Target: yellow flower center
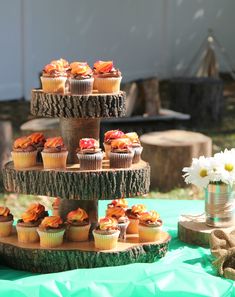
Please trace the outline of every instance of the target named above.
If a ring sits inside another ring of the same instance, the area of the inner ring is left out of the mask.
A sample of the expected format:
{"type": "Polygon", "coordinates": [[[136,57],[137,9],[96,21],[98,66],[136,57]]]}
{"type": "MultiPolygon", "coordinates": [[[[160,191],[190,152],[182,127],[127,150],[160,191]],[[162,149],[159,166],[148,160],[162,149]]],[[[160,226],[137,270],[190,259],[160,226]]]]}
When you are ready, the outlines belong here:
{"type": "Polygon", "coordinates": [[[229,164],[225,164],[224,169],[225,167],[225,170],[230,172],[233,171],[234,167],[232,164],[228,163],[229,164]]]}
{"type": "Polygon", "coordinates": [[[203,177],[202,178],[207,176],[208,174],[206,169],[201,169],[199,175],[201,176],[199,177],[203,177]]]}

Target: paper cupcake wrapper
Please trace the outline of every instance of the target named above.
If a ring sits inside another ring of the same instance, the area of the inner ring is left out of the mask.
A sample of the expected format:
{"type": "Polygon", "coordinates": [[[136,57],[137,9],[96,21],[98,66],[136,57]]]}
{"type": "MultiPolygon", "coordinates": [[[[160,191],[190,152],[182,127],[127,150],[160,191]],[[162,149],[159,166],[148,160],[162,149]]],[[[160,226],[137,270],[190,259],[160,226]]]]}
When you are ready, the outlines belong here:
{"type": "Polygon", "coordinates": [[[36,165],[36,161],[37,151],[27,152],[16,152],[12,151],[11,153],[14,165],[15,168],[18,169],[28,168],[32,167],[36,165]]]}
{"type": "Polygon", "coordinates": [[[139,223],[139,219],[135,219],[129,218],[129,222],[130,221],[128,226],[127,229],[127,234],[138,234],[139,228],[138,230],[139,223]]]}
{"type": "Polygon", "coordinates": [[[110,152],[110,168],[127,168],[131,167],[133,157],[133,153],[116,153],[110,152]]]}
{"type": "Polygon", "coordinates": [[[118,226],[120,231],[119,238],[121,241],[125,241],[126,239],[126,234],[127,228],[130,222],[128,221],[124,223],[118,223],[118,226]]]}
{"type": "Polygon", "coordinates": [[[91,226],[89,223],[88,225],[82,226],[77,226],[69,225],[67,230],[66,231],[66,238],[70,241],[78,242],[87,241],[88,239],[90,227],[91,226]]]}
{"type": "Polygon", "coordinates": [[[116,248],[118,239],[120,232],[119,230],[112,234],[100,234],[93,230],[93,233],[92,231],[94,238],[95,246],[97,249],[104,250],[108,250],[116,248]]]}
{"type": "Polygon", "coordinates": [[[18,238],[18,241],[21,243],[32,243],[37,242],[39,241],[39,237],[37,231],[37,227],[25,227],[16,225],[17,234],[18,238]]]}
{"type": "Polygon", "coordinates": [[[93,88],[94,78],[84,79],[78,80],[80,79],[71,79],[73,78],[69,79],[70,89],[71,94],[80,95],[87,95],[92,93],[93,88]]]}
{"type": "Polygon", "coordinates": [[[0,222],[0,237],[7,237],[11,235],[12,231],[13,219],[12,221],[0,222]]]}
{"type": "Polygon", "coordinates": [[[41,152],[42,156],[44,169],[65,169],[66,167],[66,162],[68,154],[68,151],[64,151],[66,152],[54,153],[47,153],[41,152]]]}
{"type": "Polygon", "coordinates": [[[45,77],[41,76],[42,90],[47,93],[60,93],[64,94],[66,91],[66,85],[67,77],[55,77],[57,78],[49,77],[45,77]]]}
{"type": "Polygon", "coordinates": [[[40,245],[41,247],[52,248],[62,245],[63,241],[63,236],[65,232],[65,230],[63,230],[56,232],[50,232],[42,231],[38,229],[37,228],[38,235],[39,233],[40,241],[40,245]]]}
{"type": "Polygon", "coordinates": [[[102,165],[103,153],[101,152],[93,154],[82,154],[78,153],[77,156],[79,160],[80,168],[82,170],[98,170],[102,169],[102,165]]]}
{"type": "Polygon", "coordinates": [[[95,77],[95,83],[96,89],[97,89],[99,93],[118,93],[120,90],[120,86],[122,78],[123,77],[119,77],[105,78],[95,77]]]}
{"type": "Polygon", "coordinates": [[[161,226],[159,227],[150,227],[144,226],[139,224],[139,238],[140,242],[151,242],[159,240],[161,236],[161,230],[162,230],[161,226]]]}
{"type": "Polygon", "coordinates": [[[141,159],[141,154],[143,150],[143,147],[139,146],[141,147],[133,147],[134,155],[132,162],[133,163],[138,163],[141,159]]]}
{"type": "Polygon", "coordinates": [[[106,159],[109,159],[110,157],[111,148],[111,144],[109,144],[103,143],[104,146],[106,159]]]}

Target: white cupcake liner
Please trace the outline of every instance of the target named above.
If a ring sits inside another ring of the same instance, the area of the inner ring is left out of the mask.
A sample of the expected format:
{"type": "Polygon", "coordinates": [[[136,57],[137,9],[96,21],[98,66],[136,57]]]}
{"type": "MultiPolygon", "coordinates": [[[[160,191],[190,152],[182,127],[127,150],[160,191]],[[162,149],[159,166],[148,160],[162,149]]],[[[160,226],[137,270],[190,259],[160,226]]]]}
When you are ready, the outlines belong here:
{"type": "Polygon", "coordinates": [[[155,227],[149,226],[144,226],[140,224],[139,223],[138,229],[139,235],[139,239],[141,242],[156,241],[160,239],[161,234],[162,226],[155,227]]]}
{"type": "Polygon", "coordinates": [[[102,234],[98,233],[94,230],[93,229],[93,234],[95,243],[95,247],[98,249],[104,250],[108,250],[116,248],[118,239],[120,232],[119,230],[118,230],[111,234],[102,234]]]}
{"type": "Polygon", "coordinates": [[[97,89],[99,93],[118,93],[120,90],[120,86],[122,78],[123,77],[109,77],[105,78],[97,77],[96,75],[95,79],[95,83],[96,89],[97,89]]]}
{"type": "Polygon", "coordinates": [[[44,169],[65,169],[66,167],[66,162],[68,154],[68,151],[63,151],[65,152],[55,153],[48,153],[42,152],[41,154],[42,156],[44,169]]]}
{"type": "Polygon", "coordinates": [[[70,90],[71,94],[82,95],[87,95],[92,93],[93,88],[94,78],[82,79],[76,79],[70,78],[69,81],[70,86],[70,90]]]}
{"type": "Polygon", "coordinates": [[[66,238],[70,241],[78,242],[87,241],[89,236],[90,224],[82,226],[78,226],[68,225],[68,229],[66,231],[66,238]]]}
{"type": "Polygon", "coordinates": [[[52,232],[54,231],[44,231],[37,229],[38,235],[39,233],[40,241],[40,246],[42,247],[53,248],[62,245],[63,241],[63,236],[65,232],[65,229],[58,231],[52,232]]]}
{"type": "Polygon", "coordinates": [[[51,93],[65,93],[66,89],[66,85],[67,77],[45,77],[41,76],[40,79],[41,77],[42,88],[44,92],[51,93]]]}
{"type": "Polygon", "coordinates": [[[97,152],[99,153],[89,154],[84,154],[78,153],[77,156],[79,160],[80,168],[80,170],[98,170],[102,169],[102,166],[103,152],[97,152]]]}
{"type": "Polygon", "coordinates": [[[11,235],[12,231],[13,220],[9,221],[3,222],[0,222],[0,237],[7,237],[11,235]]]}
{"type": "Polygon", "coordinates": [[[110,152],[110,168],[127,168],[131,167],[133,157],[133,153],[116,153],[110,152]]]}
{"type": "Polygon", "coordinates": [[[12,151],[11,153],[14,165],[14,166],[16,169],[29,168],[35,166],[36,164],[37,151],[27,152],[16,152],[12,151]]]}
{"type": "Polygon", "coordinates": [[[39,241],[39,237],[37,231],[37,227],[27,227],[16,225],[17,234],[18,238],[18,241],[21,243],[32,243],[37,242],[39,241]]]}
{"type": "Polygon", "coordinates": [[[134,152],[134,156],[132,162],[133,163],[138,163],[141,159],[141,154],[143,150],[143,147],[139,146],[141,147],[134,147],[132,148],[134,152]]]}

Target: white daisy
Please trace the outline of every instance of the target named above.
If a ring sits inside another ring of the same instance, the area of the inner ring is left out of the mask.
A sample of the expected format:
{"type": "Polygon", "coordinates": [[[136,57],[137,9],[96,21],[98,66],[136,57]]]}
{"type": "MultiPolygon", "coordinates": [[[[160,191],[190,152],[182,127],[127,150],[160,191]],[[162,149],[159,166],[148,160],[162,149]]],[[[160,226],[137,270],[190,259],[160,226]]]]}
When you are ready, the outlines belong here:
{"type": "Polygon", "coordinates": [[[225,149],[225,151],[223,152],[218,153],[214,155],[215,162],[217,163],[217,169],[220,173],[221,177],[221,182],[232,185],[235,181],[235,151],[234,149],[230,150],[225,149]]]}
{"type": "Polygon", "coordinates": [[[202,156],[198,158],[200,159],[194,158],[193,157],[192,166],[183,168],[183,172],[185,172],[186,173],[182,176],[185,178],[185,182],[187,183],[191,183],[199,187],[207,187],[210,181],[211,165],[211,158],[206,158],[202,156]]]}

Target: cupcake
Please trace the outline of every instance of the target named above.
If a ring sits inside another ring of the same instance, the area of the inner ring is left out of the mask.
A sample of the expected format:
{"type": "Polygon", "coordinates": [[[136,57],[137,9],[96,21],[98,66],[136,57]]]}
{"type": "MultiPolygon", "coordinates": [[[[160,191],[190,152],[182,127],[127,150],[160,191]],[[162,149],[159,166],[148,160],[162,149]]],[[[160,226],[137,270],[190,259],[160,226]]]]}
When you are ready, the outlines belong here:
{"type": "Polygon", "coordinates": [[[48,216],[43,219],[37,230],[38,233],[40,238],[40,245],[41,247],[50,248],[54,248],[59,246],[62,245],[63,241],[63,237],[65,230],[65,228],[62,220],[60,216],[48,216]]]}
{"type": "Polygon", "coordinates": [[[44,145],[46,141],[46,140],[43,134],[41,133],[35,132],[37,133],[34,133],[28,136],[28,138],[32,143],[32,144],[37,150],[37,160],[38,162],[42,162],[42,160],[41,153],[44,147],[44,145]]]}
{"type": "Polygon", "coordinates": [[[54,200],[54,202],[52,204],[52,215],[55,216],[59,216],[59,207],[61,203],[61,199],[58,197],[57,196],[54,200]]]}
{"type": "Polygon", "coordinates": [[[18,220],[16,227],[17,232],[18,240],[21,243],[30,243],[37,242],[39,241],[39,237],[37,232],[37,228],[41,222],[44,217],[48,215],[47,211],[45,211],[45,207],[42,205],[38,203],[32,203],[28,208],[21,216],[21,219],[18,220]]]}
{"type": "Polygon", "coordinates": [[[79,242],[83,241],[87,241],[88,239],[90,227],[89,219],[87,214],[85,210],[79,208],[76,210],[72,211],[68,213],[67,218],[67,227],[68,225],[67,232],[67,239],[71,241],[75,241],[79,242]]]}
{"type": "Polygon", "coordinates": [[[131,140],[132,144],[132,148],[134,152],[134,154],[133,158],[132,163],[138,163],[141,159],[141,155],[143,148],[140,143],[138,136],[136,132],[132,132],[124,134],[131,140]]]}
{"type": "Polygon", "coordinates": [[[135,204],[137,205],[133,205],[132,208],[128,209],[126,212],[127,217],[129,218],[130,222],[127,229],[127,234],[138,234],[139,229],[138,228],[139,222],[139,218],[142,213],[146,211],[146,209],[145,205],[141,204],[135,204]]]}
{"type": "Polygon", "coordinates": [[[120,86],[122,77],[121,76],[121,72],[113,66],[113,61],[98,61],[94,63],[93,72],[94,70],[95,87],[98,91],[100,93],[116,93],[120,91],[120,86]]]}
{"type": "Polygon", "coordinates": [[[140,242],[153,242],[159,240],[161,236],[161,234],[162,220],[159,219],[159,215],[156,211],[152,210],[152,211],[142,213],[139,217],[139,238],[140,242]]]}
{"type": "Polygon", "coordinates": [[[79,160],[81,170],[98,170],[102,169],[102,164],[103,154],[100,148],[99,147],[98,141],[92,138],[81,138],[79,142],[79,147],[78,151],[77,156],[79,160]]]}
{"type": "Polygon", "coordinates": [[[70,64],[69,78],[70,88],[70,90],[71,94],[82,95],[88,95],[92,93],[93,87],[94,77],[93,79],[93,74],[92,70],[86,62],[74,62],[70,64]]]}
{"type": "Polygon", "coordinates": [[[29,168],[35,166],[36,164],[37,149],[34,147],[32,141],[27,138],[29,137],[20,137],[14,141],[13,147],[13,151],[11,152],[14,165],[15,169],[20,169],[29,168]]]}
{"type": "Polygon", "coordinates": [[[121,240],[125,240],[126,238],[126,233],[127,227],[129,223],[129,220],[125,213],[125,209],[123,207],[119,206],[109,206],[106,211],[106,217],[111,217],[117,220],[117,225],[120,231],[119,237],[121,240]]]}
{"type": "Polygon", "coordinates": [[[101,218],[97,227],[93,232],[94,239],[96,248],[102,250],[108,250],[116,248],[118,239],[120,232],[118,228],[116,219],[115,219],[111,217],[104,217],[106,218],[101,218]]]}
{"type": "Polygon", "coordinates": [[[127,168],[131,167],[133,156],[134,154],[132,148],[132,144],[129,138],[122,138],[114,140],[111,143],[110,162],[110,168],[127,168]]]}
{"type": "Polygon", "coordinates": [[[7,207],[0,207],[0,237],[7,237],[11,235],[12,229],[13,220],[13,216],[10,212],[9,208],[7,207]]]}
{"type": "Polygon", "coordinates": [[[116,139],[121,138],[125,135],[122,131],[118,130],[109,130],[111,131],[107,131],[104,135],[104,143],[103,143],[105,151],[106,157],[108,160],[109,158],[109,157],[111,149],[111,144],[112,140],[116,139]]]}
{"type": "Polygon", "coordinates": [[[59,93],[64,94],[66,90],[67,72],[69,68],[69,64],[66,60],[62,59],[58,59],[60,60],[54,60],[45,66],[42,72],[41,80],[42,86],[42,90],[47,93],[59,93]]]}
{"type": "Polygon", "coordinates": [[[44,169],[65,169],[66,167],[66,162],[68,154],[68,151],[64,144],[62,137],[55,137],[53,138],[48,138],[44,144],[44,148],[41,154],[42,154],[43,163],[44,169]]]}

